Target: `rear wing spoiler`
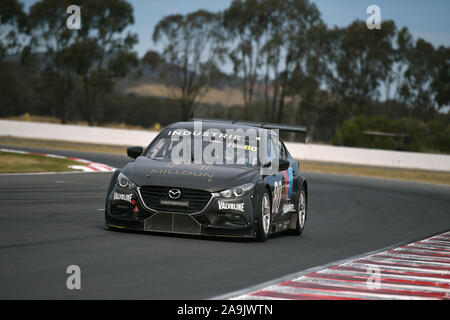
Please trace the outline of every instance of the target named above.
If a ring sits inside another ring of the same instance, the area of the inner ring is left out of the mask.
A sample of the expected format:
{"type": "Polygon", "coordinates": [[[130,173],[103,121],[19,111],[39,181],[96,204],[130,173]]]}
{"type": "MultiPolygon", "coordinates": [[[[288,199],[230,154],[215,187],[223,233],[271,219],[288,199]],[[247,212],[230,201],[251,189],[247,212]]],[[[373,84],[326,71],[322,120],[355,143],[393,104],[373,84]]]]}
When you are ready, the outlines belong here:
{"type": "Polygon", "coordinates": [[[283,124],[268,123],[266,122],[259,123],[255,123],[243,121],[234,121],[231,123],[236,124],[240,124],[254,126],[266,129],[276,129],[280,131],[292,132],[301,133],[306,133],[306,128],[302,126],[289,125],[283,124]]]}
{"type": "Polygon", "coordinates": [[[306,141],[306,129],[304,126],[300,126],[283,124],[279,124],[264,122],[257,122],[238,120],[232,120],[212,119],[192,118],[191,121],[203,121],[201,120],[207,121],[225,123],[236,124],[243,125],[252,126],[265,129],[275,129],[280,131],[298,133],[304,133],[306,141]]]}

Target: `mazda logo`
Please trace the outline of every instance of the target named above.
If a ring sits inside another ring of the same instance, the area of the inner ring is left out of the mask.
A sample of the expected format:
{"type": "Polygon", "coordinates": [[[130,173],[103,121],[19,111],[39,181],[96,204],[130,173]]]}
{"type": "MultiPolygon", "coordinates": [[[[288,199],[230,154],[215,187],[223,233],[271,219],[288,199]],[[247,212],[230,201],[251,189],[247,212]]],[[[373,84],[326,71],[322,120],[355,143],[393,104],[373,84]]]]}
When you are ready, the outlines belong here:
{"type": "Polygon", "coordinates": [[[181,191],[178,189],[170,189],[168,193],[170,198],[173,199],[179,199],[181,196],[181,191]]]}

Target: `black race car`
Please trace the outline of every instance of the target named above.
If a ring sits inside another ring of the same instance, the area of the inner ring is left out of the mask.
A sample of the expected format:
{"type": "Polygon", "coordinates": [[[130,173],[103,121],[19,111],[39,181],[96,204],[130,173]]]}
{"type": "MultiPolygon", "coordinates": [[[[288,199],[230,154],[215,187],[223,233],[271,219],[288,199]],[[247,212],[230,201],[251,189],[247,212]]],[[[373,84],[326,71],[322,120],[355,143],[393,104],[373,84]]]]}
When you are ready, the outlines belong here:
{"type": "Polygon", "coordinates": [[[173,123],[161,131],[145,150],[141,147],[130,147],[127,151],[129,157],[135,159],[113,175],[108,189],[105,210],[106,225],[111,228],[121,228],[146,231],[201,235],[248,237],[264,241],[272,233],[288,230],[297,235],[301,234],[304,228],[307,215],[307,181],[301,174],[299,164],[290,154],[278,135],[278,131],[306,132],[303,127],[238,121],[200,120],[173,123]]]}

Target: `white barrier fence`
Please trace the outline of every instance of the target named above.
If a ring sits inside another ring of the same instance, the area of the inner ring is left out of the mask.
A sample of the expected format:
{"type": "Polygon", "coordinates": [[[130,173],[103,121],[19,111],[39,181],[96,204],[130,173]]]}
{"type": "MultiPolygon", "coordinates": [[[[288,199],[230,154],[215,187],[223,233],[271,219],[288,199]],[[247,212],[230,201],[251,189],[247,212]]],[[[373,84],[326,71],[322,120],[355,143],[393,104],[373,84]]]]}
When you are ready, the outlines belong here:
{"type": "MultiPolygon", "coordinates": [[[[295,158],[312,161],[319,161],[387,167],[430,170],[437,171],[450,171],[450,155],[444,155],[370,149],[343,147],[297,143],[286,143],[287,148],[295,158]]],[[[105,128],[69,125],[4,120],[0,120],[0,136],[9,136],[49,140],[58,140],[89,143],[116,145],[136,145],[147,146],[158,133],[153,131],[105,128]]]]}
{"type": "Polygon", "coordinates": [[[288,150],[294,157],[305,160],[333,162],[360,165],[400,168],[429,170],[438,171],[450,171],[450,155],[444,155],[384,150],[331,146],[312,144],[290,143],[286,143],[288,150]]]}
{"type": "Polygon", "coordinates": [[[49,140],[60,140],[74,142],[78,142],[113,145],[139,145],[146,146],[156,137],[157,132],[152,131],[109,128],[94,127],[45,123],[18,121],[0,120],[0,136],[11,136],[25,138],[31,138],[49,140]]]}

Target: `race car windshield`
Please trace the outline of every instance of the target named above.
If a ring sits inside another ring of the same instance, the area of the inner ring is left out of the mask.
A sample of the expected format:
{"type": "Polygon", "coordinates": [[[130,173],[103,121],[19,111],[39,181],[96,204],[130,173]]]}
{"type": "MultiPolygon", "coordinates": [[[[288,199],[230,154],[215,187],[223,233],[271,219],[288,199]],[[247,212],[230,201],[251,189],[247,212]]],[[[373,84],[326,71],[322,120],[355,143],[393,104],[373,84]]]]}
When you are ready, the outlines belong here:
{"type": "MultiPolygon", "coordinates": [[[[257,142],[247,138],[239,141],[232,139],[228,139],[225,133],[215,135],[214,138],[206,139],[204,134],[201,136],[189,134],[190,135],[177,134],[176,131],[167,130],[161,133],[157,140],[153,142],[150,148],[145,155],[153,160],[177,162],[181,159],[185,163],[193,163],[200,159],[203,163],[219,165],[238,165],[255,166],[259,165],[258,152],[258,146],[257,142]]],[[[191,131],[182,131],[184,133],[191,131]]]]}

